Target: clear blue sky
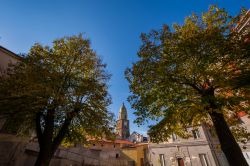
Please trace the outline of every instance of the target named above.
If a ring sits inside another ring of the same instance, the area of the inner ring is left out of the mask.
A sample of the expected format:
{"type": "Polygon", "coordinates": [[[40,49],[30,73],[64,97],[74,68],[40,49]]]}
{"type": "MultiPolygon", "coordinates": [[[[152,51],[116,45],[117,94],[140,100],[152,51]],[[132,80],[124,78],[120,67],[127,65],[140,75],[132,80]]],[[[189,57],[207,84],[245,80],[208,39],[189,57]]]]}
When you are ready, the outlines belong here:
{"type": "Polygon", "coordinates": [[[36,42],[43,44],[50,45],[55,38],[72,35],[76,35],[82,32],[91,40],[93,48],[102,58],[108,66],[108,71],[113,75],[110,81],[110,94],[112,95],[113,103],[109,109],[117,116],[120,105],[124,102],[128,110],[130,121],[131,131],[139,131],[144,134],[148,125],[139,127],[131,122],[136,118],[129,104],[126,100],[129,94],[128,84],[124,77],[124,71],[126,67],[130,67],[132,63],[136,61],[136,54],[140,45],[140,41],[139,37],[141,32],[147,32],[151,29],[158,29],[164,24],[172,25],[174,23],[182,23],[185,16],[189,15],[193,12],[200,13],[207,10],[210,4],[216,4],[220,7],[224,8],[232,14],[238,13],[241,7],[250,8],[250,0],[220,0],[216,1],[208,0],[35,0],[0,0],[0,45],[5,47],[16,53],[27,53],[30,47],[36,42]]]}

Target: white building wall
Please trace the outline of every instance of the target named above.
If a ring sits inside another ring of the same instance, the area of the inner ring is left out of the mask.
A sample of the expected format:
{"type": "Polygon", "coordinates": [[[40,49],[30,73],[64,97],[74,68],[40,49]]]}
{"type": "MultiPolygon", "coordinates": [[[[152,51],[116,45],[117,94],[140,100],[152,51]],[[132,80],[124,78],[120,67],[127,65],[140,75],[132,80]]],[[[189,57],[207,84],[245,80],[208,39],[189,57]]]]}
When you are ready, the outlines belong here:
{"type": "MultiPolygon", "coordinates": [[[[5,50],[6,49],[0,46],[0,71],[4,71],[7,69],[9,64],[14,64],[18,62],[21,58],[18,58],[18,56],[11,52],[7,51],[7,49],[5,50]]],[[[1,72],[0,73],[1,75],[1,72]]]]}
{"type": "Polygon", "coordinates": [[[176,166],[178,165],[177,160],[177,158],[182,158],[184,161],[185,166],[201,166],[201,162],[199,156],[199,154],[205,154],[209,165],[214,166],[216,165],[216,161],[214,159],[210,149],[208,145],[204,145],[188,146],[190,145],[179,146],[173,147],[175,146],[157,146],[151,145],[149,148],[149,153],[151,160],[151,164],[153,164],[155,166],[161,165],[160,160],[160,154],[164,154],[166,166],[176,166]]]}
{"type": "Polygon", "coordinates": [[[206,125],[202,125],[194,128],[189,128],[187,129],[190,134],[192,134],[192,130],[199,130],[199,138],[195,138],[192,136],[187,139],[184,139],[177,136],[177,139],[170,138],[167,142],[165,142],[158,144],[152,144],[154,143],[149,144],[149,159],[152,165],[157,166],[161,166],[160,158],[160,154],[164,154],[165,160],[165,166],[178,166],[177,158],[182,158],[184,162],[185,166],[202,166],[201,161],[199,155],[205,155],[207,159],[208,166],[229,166],[225,156],[222,152],[219,145],[217,137],[210,134],[206,125]]]}

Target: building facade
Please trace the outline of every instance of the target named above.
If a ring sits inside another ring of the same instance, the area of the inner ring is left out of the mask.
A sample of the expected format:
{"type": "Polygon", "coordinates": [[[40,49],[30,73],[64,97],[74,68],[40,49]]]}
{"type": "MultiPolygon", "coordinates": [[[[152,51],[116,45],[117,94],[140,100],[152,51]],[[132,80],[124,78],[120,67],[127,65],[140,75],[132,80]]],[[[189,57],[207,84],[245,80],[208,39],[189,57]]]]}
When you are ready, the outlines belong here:
{"type": "MultiPolygon", "coordinates": [[[[21,60],[22,58],[13,52],[1,46],[0,47],[0,76],[1,76],[5,75],[7,70],[9,66],[9,65],[13,64],[11,65],[15,64],[21,60]]],[[[5,119],[0,116],[0,132],[4,126],[4,125],[6,121],[6,119],[5,119]]]]}
{"type": "MultiPolygon", "coordinates": [[[[188,128],[188,132],[193,136],[187,139],[180,138],[176,134],[172,134],[168,141],[157,144],[155,143],[150,143],[148,146],[148,159],[152,165],[169,166],[229,166],[228,162],[225,156],[220,147],[219,140],[215,132],[214,128],[205,124],[200,125],[195,128],[188,128]]],[[[243,143],[239,142],[239,145],[245,158],[250,166],[250,142],[243,143]]],[[[242,113],[238,115],[242,126],[246,128],[249,133],[250,131],[250,120],[247,114],[242,114],[242,113]]]]}
{"type": "Polygon", "coordinates": [[[0,47],[0,74],[3,74],[7,69],[10,64],[14,64],[21,60],[22,58],[13,52],[1,46],[0,47]]]}
{"type": "Polygon", "coordinates": [[[126,156],[134,161],[134,166],[148,166],[148,160],[147,156],[148,150],[148,145],[147,143],[144,143],[140,144],[135,144],[134,146],[130,146],[122,148],[121,151],[123,156],[126,156]]]}
{"type": "Polygon", "coordinates": [[[158,166],[217,166],[229,166],[225,156],[221,150],[219,142],[217,137],[213,130],[205,124],[203,124],[194,128],[191,127],[187,129],[191,136],[187,139],[180,138],[174,133],[172,133],[171,137],[165,142],[158,144],[154,143],[150,143],[148,147],[148,157],[151,165],[158,166]]]}

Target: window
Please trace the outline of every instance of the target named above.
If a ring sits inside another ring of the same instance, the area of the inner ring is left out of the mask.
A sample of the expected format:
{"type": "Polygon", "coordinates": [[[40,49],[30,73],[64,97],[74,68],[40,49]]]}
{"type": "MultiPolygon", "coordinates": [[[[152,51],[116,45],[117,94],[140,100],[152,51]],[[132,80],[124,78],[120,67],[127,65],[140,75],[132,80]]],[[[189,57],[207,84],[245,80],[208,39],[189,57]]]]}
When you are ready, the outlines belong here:
{"type": "Polygon", "coordinates": [[[199,154],[199,156],[201,163],[202,166],[209,166],[206,154],[199,154]]]}
{"type": "Polygon", "coordinates": [[[124,125],[126,128],[127,126],[127,122],[125,120],[124,125]]]}
{"type": "Polygon", "coordinates": [[[172,133],[172,140],[175,141],[177,140],[177,135],[174,133],[172,133]]]}
{"type": "Polygon", "coordinates": [[[192,132],[194,139],[199,139],[200,138],[200,134],[198,129],[194,129],[196,130],[192,130],[192,132]]]}
{"type": "Polygon", "coordinates": [[[164,154],[159,154],[161,166],[166,166],[165,163],[165,159],[164,154]]]}

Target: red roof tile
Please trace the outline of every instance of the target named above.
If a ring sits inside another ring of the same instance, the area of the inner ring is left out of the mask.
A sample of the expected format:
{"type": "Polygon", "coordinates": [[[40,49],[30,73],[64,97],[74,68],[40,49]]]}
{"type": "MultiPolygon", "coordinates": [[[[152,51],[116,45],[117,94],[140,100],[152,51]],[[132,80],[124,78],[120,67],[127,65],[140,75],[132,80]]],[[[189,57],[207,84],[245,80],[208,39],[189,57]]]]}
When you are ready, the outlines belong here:
{"type": "Polygon", "coordinates": [[[237,113],[237,115],[239,118],[245,116],[246,114],[246,112],[245,111],[241,111],[237,113]]]}
{"type": "Polygon", "coordinates": [[[127,140],[115,140],[115,143],[126,144],[134,145],[134,143],[127,140]]]}

